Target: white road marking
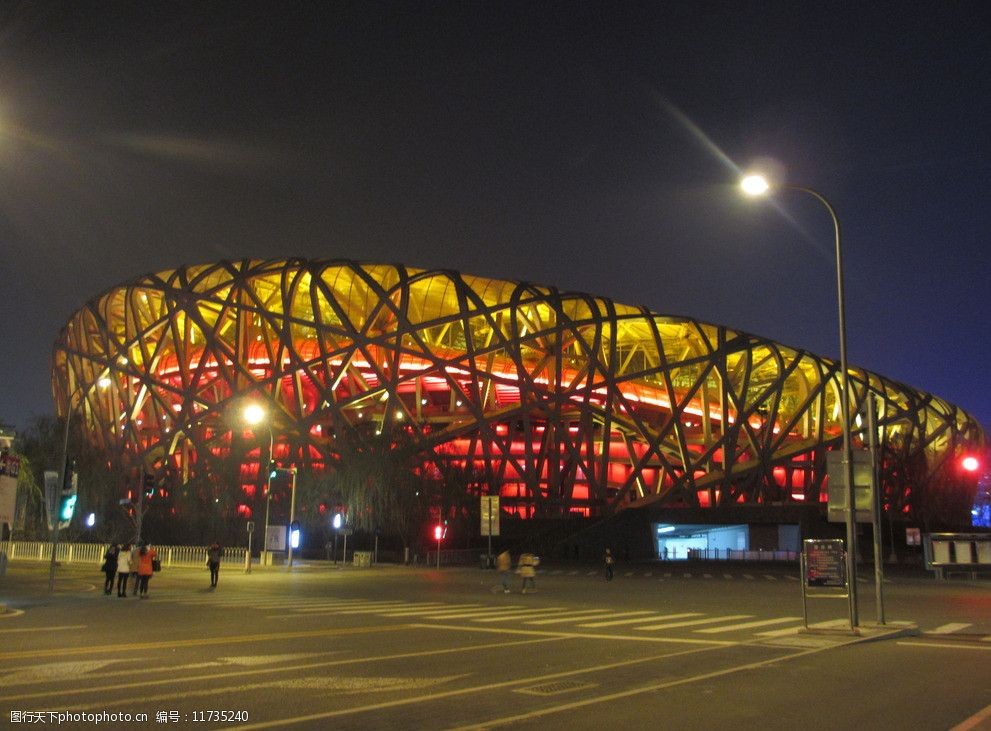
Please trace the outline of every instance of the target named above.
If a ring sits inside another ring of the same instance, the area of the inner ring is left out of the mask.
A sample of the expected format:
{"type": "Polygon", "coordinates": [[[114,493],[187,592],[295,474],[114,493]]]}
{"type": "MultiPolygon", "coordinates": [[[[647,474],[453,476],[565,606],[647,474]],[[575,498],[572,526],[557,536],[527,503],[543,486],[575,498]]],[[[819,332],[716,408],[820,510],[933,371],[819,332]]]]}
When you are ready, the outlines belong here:
{"type": "Polygon", "coordinates": [[[960,631],[973,625],[970,623],[947,623],[929,631],[925,634],[948,634],[960,631]]]}
{"type": "Polygon", "coordinates": [[[970,650],[987,651],[991,652],[991,646],[985,646],[962,643],[946,643],[919,641],[900,641],[896,644],[917,647],[929,647],[960,650],[970,650]]]}
{"type": "Polygon", "coordinates": [[[510,609],[525,608],[523,605],[508,605],[504,607],[489,607],[472,610],[466,610],[455,612],[446,611],[444,612],[421,612],[421,618],[426,619],[467,619],[491,615],[500,615],[505,611],[510,609]]]}
{"type": "Polygon", "coordinates": [[[782,617],[768,620],[761,620],[743,623],[716,628],[711,628],[694,631],[705,634],[715,634],[757,627],[783,623],[801,621],[801,617],[782,617]]]}
{"type": "Polygon", "coordinates": [[[980,728],[983,722],[991,717],[991,704],[950,729],[949,731],[971,731],[980,728]]]}
{"type": "Polygon", "coordinates": [[[633,628],[638,631],[650,631],[654,630],[676,628],[706,624],[711,624],[719,622],[750,618],[754,615],[727,615],[719,617],[709,618],[694,620],[688,620],[676,622],[664,623],[656,625],[637,627],[633,628]]]}
{"type": "Polygon", "coordinates": [[[444,604],[434,602],[418,604],[419,603],[390,603],[386,604],[371,604],[362,606],[355,608],[350,607],[337,610],[333,613],[340,614],[353,614],[378,613],[384,610],[390,610],[402,608],[418,608],[429,611],[429,610],[442,608],[444,604]]]}
{"type": "Polygon", "coordinates": [[[365,602],[362,603],[339,606],[310,606],[292,607],[293,611],[300,613],[321,612],[332,611],[345,613],[345,612],[366,610],[371,609],[386,609],[397,608],[405,606],[417,606],[414,604],[410,604],[397,600],[389,601],[365,602]]]}
{"type": "Polygon", "coordinates": [[[529,621],[524,624],[531,625],[545,625],[562,623],[574,621],[577,619],[587,619],[595,617],[604,617],[613,615],[613,610],[583,610],[575,612],[566,618],[560,618],[529,621]],[[583,618],[578,615],[585,615],[583,618]]]}
{"type": "MultiPolygon", "coordinates": [[[[382,616],[391,617],[398,617],[420,615],[429,610],[429,608],[409,609],[410,608],[399,611],[382,612],[382,616]]],[[[462,604],[442,605],[436,608],[439,610],[443,609],[460,610],[483,607],[483,605],[475,603],[476,604],[462,604]]]]}
{"type": "Polygon", "coordinates": [[[579,624],[578,627],[587,628],[595,628],[620,625],[625,624],[630,624],[647,621],[659,621],[696,616],[700,616],[699,613],[688,612],[678,614],[647,616],[648,617],[640,616],[633,618],[579,624]]]}
{"type": "Polygon", "coordinates": [[[477,618],[471,621],[486,623],[512,621],[537,617],[544,617],[550,615],[560,615],[564,613],[569,613],[571,609],[560,607],[552,607],[543,609],[525,609],[510,611],[501,616],[477,618]]]}

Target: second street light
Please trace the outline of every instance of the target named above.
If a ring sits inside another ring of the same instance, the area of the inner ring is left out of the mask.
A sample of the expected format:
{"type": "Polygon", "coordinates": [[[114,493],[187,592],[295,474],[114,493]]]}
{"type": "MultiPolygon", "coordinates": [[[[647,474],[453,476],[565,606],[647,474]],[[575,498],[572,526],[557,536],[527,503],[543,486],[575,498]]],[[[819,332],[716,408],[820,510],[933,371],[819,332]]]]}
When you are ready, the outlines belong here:
{"type": "MultiPolygon", "coordinates": [[[[262,546],[260,554],[261,565],[268,565],[268,537],[269,511],[271,499],[271,485],[274,469],[274,435],[264,407],[257,403],[250,403],[244,409],[242,415],[245,422],[254,427],[262,424],[267,428],[269,436],[269,442],[266,489],[265,495],[266,509],[265,514],[264,531],[262,535],[262,546]]],[[[259,468],[262,468],[261,454],[259,454],[259,468]]]]}
{"type": "Polygon", "coordinates": [[[775,188],[798,191],[811,195],[826,207],[831,217],[834,230],[836,277],[838,308],[841,402],[840,424],[842,435],[842,470],[846,485],[846,513],[847,553],[846,566],[849,588],[848,592],[851,629],[858,627],[856,568],[856,527],[854,475],[850,423],[850,394],[847,355],[841,238],[841,228],[835,209],[823,195],[811,188],[787,184],[772,185],[766,177],[760,174],[749,174],[741,180],[741,187],[748,196],[765,196],[775,188]]]}

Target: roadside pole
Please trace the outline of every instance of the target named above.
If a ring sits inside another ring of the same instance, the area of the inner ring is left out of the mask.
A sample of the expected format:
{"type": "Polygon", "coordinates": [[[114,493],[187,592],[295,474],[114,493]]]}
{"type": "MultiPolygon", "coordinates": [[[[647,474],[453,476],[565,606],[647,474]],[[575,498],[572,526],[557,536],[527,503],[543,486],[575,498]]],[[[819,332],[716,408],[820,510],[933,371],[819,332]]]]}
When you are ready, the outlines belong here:
{"type": "Polygon", "coordinates": [[[885,614],[883,596],[883,570],[881,536],[881,499],[878,476],[878,448],[877,441],[876,408],[874,394],[870,392],[867,399],[869,442],[869,449],[871,456],[871,488],[873,497],[872,504],[873,541],[875,573],[876,613],[877,622],[881,625],[885,625],[885,614]]]}
{"type": "Polygon", "coordinates": [[[246,574],[250,574],[252,570],[252,539],[254,528],[254,521],[247,521],[247,533],[248,539],[247,546],[247,550],[245,558],[245,567],[244,571],[246,574]]]}

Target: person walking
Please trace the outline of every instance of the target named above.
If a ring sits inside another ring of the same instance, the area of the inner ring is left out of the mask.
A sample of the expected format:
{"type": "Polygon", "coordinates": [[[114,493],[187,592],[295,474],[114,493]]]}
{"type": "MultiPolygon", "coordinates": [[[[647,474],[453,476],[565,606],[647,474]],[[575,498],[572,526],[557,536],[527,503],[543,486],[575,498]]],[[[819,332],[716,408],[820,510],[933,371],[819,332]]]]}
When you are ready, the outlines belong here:
{"type": "Polygon", "coordinates": [[[131,556],[131,548],[129,544],[123,544],[120,549],[116,561],[117,585],[117,596],[124,599],[127,595],[127,585],[131,570],[130,564],[131,556]]]}
{"type": "Polygon", "coordinates": [[[500,573],[502,589],[503,593],[510,593],[510,580],[512,568],[512,559],[509,551],[505,550],[496,557],[496,568],[500,573]]]}
{"type": "Polygon", "coordinates": [[[157,552],[153,547],[143,544],[139,550],[139,558],[138,569],[140,590],[139,594],[141,598],[147,598],[149,581],[154,571],[153,565],[158,556],[157,552]]]}
{"type": "Polygon", "coordinates": [[[104,591],[105,595],[110,595],[113,589],[115,576],[117,572],[117,559],[121,548],[116,544],[110,544],[104,555],[103,560],[102,569],[105,574],[105,580],[104,591]]]}
{"type": "Polygon", "coordinates": [[[207,562],[211,576],[211,588],[216,588],[218,583],[220,565],[223,554],[223,548],[216,541],[207,548],[207,562]]]}
{"type": "Polygon", "coordinates": [[[606,547],[604,557],[606,581],[610,581],[613,579],[614,565],[615,561],[610,549],[606,547]]]}
{"type": "Polygon", "coordinates": [[[517,567],[517,573],[522,577],[522,588],[521,593],[526,594],[529,588],[531,592],[535,591],[535,585],[536,567],[539,563],[539,559],[532,554],[528,553],[522,553],[519,559],[517,567]]]}

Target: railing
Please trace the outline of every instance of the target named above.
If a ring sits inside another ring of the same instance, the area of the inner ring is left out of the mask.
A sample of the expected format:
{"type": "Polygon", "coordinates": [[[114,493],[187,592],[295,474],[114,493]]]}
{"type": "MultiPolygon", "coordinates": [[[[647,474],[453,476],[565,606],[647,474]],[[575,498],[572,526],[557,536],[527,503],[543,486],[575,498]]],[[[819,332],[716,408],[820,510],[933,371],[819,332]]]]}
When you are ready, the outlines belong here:
{"type": "MultiPolygon", "coordinates": [[[[687,560],[715,560],[738,561],[798,561],[800,552],[784,550],[765,550],[761,549],[755,550],[729,549],[688,549],[687,560]]],[[[674,560],[682,557],[668,555],[667,560],[674,560]]]]}
{"type": "MultiPolygon", "coordinates": [[[[78,563],[90,563],[98,567],[102,564],[104,555],[108,544],[83,543],[59,543],[56,552],[56,561],[67,564],[78,563]]],[[[204,566],[207,558],[207,546],[167,546],[155,545],[155,549],[163,566],[204,566]]],[[[36,541],[10,541],[6,545],[7,560],[22,560],[51,561],[52,543],[36,541]]],[[[246,549],[242,547],[229,547],[224,549],[224,561],[232,563],[244,563],[246,549]]],[[[0,544],[1,550],[5,544],[0,544]]]]}

